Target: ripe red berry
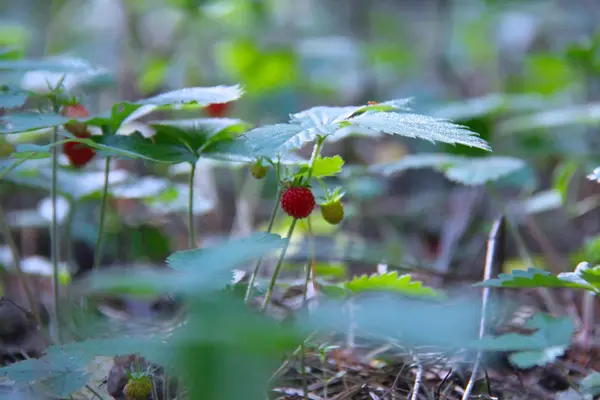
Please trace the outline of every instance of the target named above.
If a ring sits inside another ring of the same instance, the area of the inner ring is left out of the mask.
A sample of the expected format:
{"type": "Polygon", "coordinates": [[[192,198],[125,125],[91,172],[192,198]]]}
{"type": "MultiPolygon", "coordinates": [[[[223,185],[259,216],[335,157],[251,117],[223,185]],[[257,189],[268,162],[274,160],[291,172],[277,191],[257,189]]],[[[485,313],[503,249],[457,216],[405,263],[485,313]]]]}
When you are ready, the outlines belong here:
{"type": "MultiPolygon", "coordinates": [[[[86,108],[82,104],[75,104],[65,105],[62,109],[62,115],[71,118],[86,118],[90,116],[86,108]]],[[[72,123],[65,124],[65,129],[74,135],[79,137],[83,137],[87,132],[87,127],[84,123],[76,122],[72,123]]]]}
{"type": "Polygon", "coordinates": [[[311,190],[306,187],[291,187],[283,191],[281,199],[281,207],[286,213],[296,219],[302,219],[308,217],[312,212],[316,204],[314,196],[311,190]]]}
{"type": "MultiPolygon", "coordinates": [[[[63,150],[65,154],[68,158],[71,164],[76,167],[82,167],[85,165],[95,156],[96,152],[94,149],[81,143],[73,141],[70,141],[63,144],[63,150]]],[[[76,135],[79,137],[85,137],[87,136],[82,136],[76,135]]]]}
{"type": "Polygon", "coordinates": [[[225,116],[229,110],[231,105],[230,103],[214,103],[207,106],[206,109],[207,114],[211,117],[217,118],[225,116]]]}

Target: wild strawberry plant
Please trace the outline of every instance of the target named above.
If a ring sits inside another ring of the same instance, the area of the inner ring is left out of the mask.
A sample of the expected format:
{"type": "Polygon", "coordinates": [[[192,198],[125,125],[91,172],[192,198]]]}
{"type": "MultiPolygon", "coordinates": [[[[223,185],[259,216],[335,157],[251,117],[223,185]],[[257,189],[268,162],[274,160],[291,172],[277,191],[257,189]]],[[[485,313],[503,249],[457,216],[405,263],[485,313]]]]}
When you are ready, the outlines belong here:
{"type": "MultiPolygon", "coordinates": [[[[5,88],[2,93],[5,112],[0,118],[0,133],[8,135],[50,131],[48,143],[18,143],[0,163],[0,182],[12,182],[49,190],[52,207],[51,220],[55,333],[51,334],[54,343],[42,358],[20,362],[0,369],[0,374],[20,383],[37,382],[37,388],[53,396],[68,396],[89,383],[85,367],[92,357],[138,353],[181,376],[189,399],[260,398],[280,355],[294,350],[314,329],[339,329],[349,323],[334,301],[294,326],[279,325],[262,315],[250,312],[246,306],[224,292],[233,268],[257,259],[244,295],[247,304],[256,298],[254,293],[263,260],[277,253],[275,267],[262,300],[262,310],[267,311],[296,228],[305,223],[311,233],[311,216],[318,207],[326,223],[340,225],[347,216],[343,203],[344,187],[330,187],[327,179],[341,175],[345,161],[339,156],[322,156],[326,144],[342,131],[385,134],[465,146],[491,151],[489,145],[475,133],[449,121],[412,112],[406,99],[344,107],[314,107],[291,115],[287,122],[251,128],[245,121],[224,117],[243,94],[241,86],[193,87],[172,91],[136,101],[120,101],[101,114],[89,114],[83,97],[73,99],[59,80],[43,93],[5,88]],[[135,295],[171,294],[185,297],[188,304],[186,322],[170,334],[158,333],[134,339],[125,336],[66,343],[61,310],[59,272],[59,224],[66,223],[58,217],[58,195],[66,196],[72,209],[80,197],[100,196],[100,213],[95,245],[95,267],[99,266],[103,251],[108,200],[113,197],[130,197],[126,187],[140,183],[134,176],[113,180],[112,162],[116,157],[172,166],[188,164],[189,182],[186,188],[154,182],[150,193],[168,197],[175,190],[173,201],[182,201],[188,216],[189,249],[172,254],[166,261],[170,268],[158,271],[97,271],[88,282],[89,293],[127,293],[135,295]],[[215,246],[198,248],[194,226],[197,203],[194,188],[194,172],[200,159],[246,165],[257,180],[272,172],[279,186],[266,230],[241,238],[230,238],[215,246]],[[211,118],[164,119],[141,122],[156,112],[175,116],[179,110],[207,115],[211,118]],[[291,218],[284,237],[272,232],[280,209],[291,218]],[[93,189],[80,183],[93,173],[100,174],[93,189]],[[294,152],[309,145],[313,148],[309,160],[303,159],[294,152]],[[103,161],[103,169],[91,171],[94,161],[103,161]],[[233,364],[243,369],[234,376],[228,373],[233,364]],[[70,161],[65,165],[60,163],[60,148],[70,161]],[[315,196],[317,189],[323,191],[323,196],[315,196]]],[[[421,311],[383,300],[376,303],[366,300],[351,321],[386,334],[400,328],[409,342],[455,346],[478,323],[470,303],[442,309],[433,301],[430,313],[435,324],[423,328],[421,311]],[[465,321],[457,333],[439,335],[451,322],[465,321]],[[399,314],[397,320],[389,321],[390,309],[399,314]]],[[[410,168],[430,166],[442,170],[450,179],[473,184],[488,183],[523,167],[520,160],[503,157],[478,158],[420,155],[393,165],[371,167],[372,171],[390,173],[410,168]]],[[[406,277],[392,273],[380,276],[362,277],[339,285],[323,286],[323,292],[338,300],[365,291],[385,291],[437,299],[437,293],[406,277]]],[[[58,60],[0,62],[0,68],[24,71],[51,68],[65,74],[85,70],[87,77],[99,72],[85,63],[58,60]]],[[[541,277],[536,284],[554,279],[571,287],[591,287],[578,281],[541,277]]],[[[316,273],[307,263],[305,288],[316,273]]],[[[593,275],[593,270],[585,270],[583,280],[593,275]]],[[[143,388],[146,392],[150,382],[145,376],[143,388]]],[[[500,278],[502,286],[511,279],[500,278]]]]}

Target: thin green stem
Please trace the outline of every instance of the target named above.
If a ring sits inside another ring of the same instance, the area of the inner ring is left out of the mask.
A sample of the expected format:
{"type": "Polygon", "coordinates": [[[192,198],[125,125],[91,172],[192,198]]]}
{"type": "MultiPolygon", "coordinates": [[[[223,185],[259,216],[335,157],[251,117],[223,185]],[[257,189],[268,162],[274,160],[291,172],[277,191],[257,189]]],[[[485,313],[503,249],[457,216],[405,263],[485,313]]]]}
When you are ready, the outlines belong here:
{"type": "Polygon", "coordinates": [[[76,202],[72,201],[69,203],[69,207],[64,226],[64,238],[67,245],[66,247],[67,255],[67,260],[70,266],[75,266],[75,259],[73,246],[72,239],[72,227],[73,219],[75,212],[75,203],[76,202]]]}
{"type": "MultiPolygon", "coordinates": [[[[51,230],[51,258],[53,274],[53,283],[54,313],[56,320],[56,337],[59,344],[63,343],[62,342],[61,320],[59,302],[60,296],[59,270],[58,263],[60,255],[57,214],[57,193],[58,189],[57,184],[58,162],[58,153],[57,146],[52,146],[52,165],[51,188],[51,201],[52,207],[51,230]]],[[[55,126],[53,130],[52,139],[52,143],[56,143],[58,136],[58,127],[55,126]]]]}
{"type": "Polygon", "coordinates": [[[93,268],[95,269],[99,268],[102,257],[103,246],[104,242],[104,232],[106,212],[107,205],[108,199],[108,192],[110,169],[110,164],[111,158],[109,155],[105,160],[104,178],[104,182],[101,200],[100,216],[99,218],[98,235],[96,239],[94,259],[94,263],[93,268]]]}
{"type": "Polygon", "coordinates": [[[196,237],[194,219],[194,181],[196,165],[195,163],[191,165],[191,169],[189,179],[189,185],[188,212],[188,229],[189,245],[190,249],[196,248],[196,237]]]}
{"type": "Polygon", "coordinates": [[[307,176],[306,183],[309,183],[313,173],[314,169],[314,165],[318,156],[319,156],[323,145],[325,140],[325,137],[319,137],[319,138],[313,150],[310,161],[309,162],[309,168],[307,176]]]}
{"type": "Polygon", "coordinates": [[[26,274],[23,271],[21,267],[19,249],[10,231],[10,227],[8,223],[4,211],[0,205],[0,227],[4,235],[5,240],[10,250],[19,281],[24,291],[32,313],[41,330],[42,326],[42,322],[36,301],[35,301],[28,283],[26,274]]]}
{"type": "Polygon", "coordinates": [[[9,173],[17,167],[22,164],[30,158],[32,157],[27,157],[25,158],[20,159],[11,165],[6,169],[0,173],[0,181],[9,173]]]}
{"type": "Polygon", "coordinates": [[[266,294],[264,300],[262,307],[263,312],[265,311],[271,299],[277,278],[281,269],[288,248],[290,243],[293,232],[298,220],[294,219],[289,228],[286,241],[281,253],[277,264],[274,271],[266,294]]]}
{"type": "MultiPolygon", "coordinates": [[[[306,272],[304,285],[303,298],[303,304],[306,304],[307,300],[308,292],[308,287],[315,260],[315,242],[312,227],[310,215],[307,220],[310,258],[306,264],[306,272]]],[[[314,280],[314,274],[313,277],[314,280]]]]}
{"type": "MultiPolygon", "coordinates": [[[[262,256],[257,262],[250,278],[250,279],[245,296],[245,303],[249,303],[248,302],[252,294],[256,278],[260,269],[263,260],[262,256]]],[[[267,233],[271,233],[277,213],[279,209],[281,195],[281,191],[278,190],[276,197],[275,203],[270,217],[267,229],[267,233]]]]}

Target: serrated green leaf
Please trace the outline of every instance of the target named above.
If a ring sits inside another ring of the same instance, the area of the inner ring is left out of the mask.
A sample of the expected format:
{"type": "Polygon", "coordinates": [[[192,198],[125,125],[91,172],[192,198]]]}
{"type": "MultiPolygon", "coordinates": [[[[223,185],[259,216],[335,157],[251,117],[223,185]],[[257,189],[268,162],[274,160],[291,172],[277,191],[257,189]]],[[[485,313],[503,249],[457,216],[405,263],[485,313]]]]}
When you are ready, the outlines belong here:
{"type": "Polygon", "coordinates": [[[54,113],[43,113],[45,114],[30,112],[28,113],[17,113],[4,116],[0,118],[0,133],[10,134],[24,132],[38,129],[47,128],[67,123],[70,119],[54,113]]]}
{"type": "Polygon", "coordinates": [[[180,89],[164,93],[145,99],[139,101],[138,104],[165,105],[188,103],[194,103],[200,106],[205,106],[216,103],[227,103],[239,99],[243,94],[243,89],[238,85],[233,86],[198,87],[180,89]]]}
{"type": "Polygon", "coordinates": [[[138,295],[147,295],[166,292],[181,293],[193,296],[199,296],[208,291],[222,288],[231,280],[231,270],[240,264],[261,257],[267,253],[282,248],[285,242],[279,235],[260,233],[256,233],[249,237],[230,239],[212,247],[186,251],[176,252],[167,259],[168,264],[174,269],[158,270],[119,271],[103,271],[93,275],[90,281],[90,290],[97,291],[119,293],[130,293],[138,295]]]}
{"type": "Polygon", "coordinates": [[[498,278],[485,281],[474,284],[474,286],[485,287],[527,288],[571,288],[590,289],[589,285],[580,283],[566,281],[546,271],[533,268],[525,270],[515,270],[510,274],[499,274],[498,278]]]}
{"type": "Polygon", "coordinates": [[[376,291],[385,291],[414,296],[424,296],[431,297],[440,295],[436,291],[431,288],[422,286],[422,282],[418,281],[412,281],[410,275],[406,275],[398,276],[398,272],[395,271],[384,274],[374,274],[369,276],[363,275],[345,283],[343,287],[354,293],[360,293],[376,291]]]}
{"type": "Polygon", "coordinates": [[[395,134],[412,138],[424,139],[433,143],[438,142],[442,142],[452,144],[461,144],[486,150],[491,151],[490,146],[475,133],[470,131],[464,127],[455,124],[448,121],[418,114],[398,113],[366,113],[349,119],[349,123],[364,129],[368,129],[388,134],[395,134]]]}
{"type": "Polygon", "coordinates": [[[305,143],[311,141],[314,137],[307,136],[301,126],[294,124],[276,124],[257,128],[251,130],[237,139],[219,148],[220,153],[228,153],[234,155],[248,156],[252,158],[263,157],[274,159],[279,155],[286,153],[290,150],[301,147],[305,143]]]}
{"type": "MultiPolygon", "coordinates": [[[[344,164],[344,160],[338,155],[331,157],[325,157],[319,156],[315,161],[313,165],[312,177],[317,178],[327,177],[330,176],[334,176],[340,173],[344,164]]],[[[309,166],[305,165],[299,170],[299,174],[307,174],[309,166]]]]}
{"type": "MultiPolygon", "coordinates": [[[[197,161],[198,156],[183,143],[174,141],[167,143],[156,144],[152,139],[147,139],[138,134],[128,135],[93,136],[89,139],[81,141],[102,151],[107,155],[111,155],[132,158],[139,158],[161,163],[171,164],[184,162],[193,163],[197,161]]],[[[154,140],[158,140],[155,136],[154,140]]]]}
{"type": "Polygon", "coordinates": [[[593,267],[588,262],[581,262],[576,268],[574,272],[565,272],[558,274],[557,278],[563,281],[577,284],[585,286],[589,290],[598,294],[600,294],[600,265],[593,267]]]}

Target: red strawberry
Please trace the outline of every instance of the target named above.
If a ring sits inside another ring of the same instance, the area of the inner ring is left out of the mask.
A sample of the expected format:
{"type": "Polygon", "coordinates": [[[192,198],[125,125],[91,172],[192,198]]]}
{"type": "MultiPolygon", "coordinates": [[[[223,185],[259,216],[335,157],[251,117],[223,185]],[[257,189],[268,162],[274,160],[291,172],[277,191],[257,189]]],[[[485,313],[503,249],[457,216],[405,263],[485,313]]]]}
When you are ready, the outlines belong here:
{"type": "Polygon", "coordinates": [[[206,109],[207,114],[211,117],[217,118],[225,116],[229,110],[231,105],[230,103],[214,103],[207,106],[206,109]]]}
{"type": "Polygon", "coordinates": [[[284,190],[281,199],[281,207],[286,213],[296,219],[302,219],[308,217],[312,212],[316,204],[314,196],[311,190],[306,187],[291,187],[284,190]]]}
{"type": "MultiPolygon", "coordinates": [[[[73,141],[65,142],[62,149],[67,156],[71,164],[76,167],[83,167],[95,156],[96,152],[94,149],[81,143],[73,141]]],[[[91,136],[88,134],[86,135],[75,135],[78,137],[86,137],[91,136]]]]}
{"type": "MultiPolygon", "coordinates": [[[[72,118],[86,118],[90,116],[86,108],[80,104],[76,103],[72,104],[63,106],[62,110],[62,114],[67,117],[72,118]]],[[[78,137],[83,137],[87,132],[87,127],[84,123],[76,122],[72,123],[65,124],[65,129],[74,135],[78,137]]]]}

